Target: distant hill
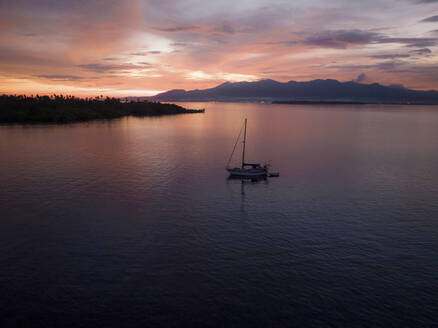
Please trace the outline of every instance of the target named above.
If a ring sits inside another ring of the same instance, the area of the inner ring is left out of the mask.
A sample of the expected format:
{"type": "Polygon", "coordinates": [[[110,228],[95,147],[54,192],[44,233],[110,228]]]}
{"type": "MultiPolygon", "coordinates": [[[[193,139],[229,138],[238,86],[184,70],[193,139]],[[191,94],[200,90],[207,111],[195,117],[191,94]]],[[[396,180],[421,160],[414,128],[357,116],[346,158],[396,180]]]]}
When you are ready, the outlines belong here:
{"type": "Polygon", "coordinates": [[[438,104],[438,92],[433,90],[429,91],[420,91],[408,89],[400,85],[384,86],[377,83],[369,84],[365,84],[354,82],[340,82],[336,80],[328,79],[324,80],[320,79],[304,82],[289,81],[284,83],[269,79],[252,82],[226,82],[210,89],[188,91],[180,89],[171,90],[151,97],[144,97],[140,98],[154,101],[259,101],[292,102],[305,103],[310,102],[327,103],[389,103],[406,104],[410,103],[419,104],[438,104]]]}

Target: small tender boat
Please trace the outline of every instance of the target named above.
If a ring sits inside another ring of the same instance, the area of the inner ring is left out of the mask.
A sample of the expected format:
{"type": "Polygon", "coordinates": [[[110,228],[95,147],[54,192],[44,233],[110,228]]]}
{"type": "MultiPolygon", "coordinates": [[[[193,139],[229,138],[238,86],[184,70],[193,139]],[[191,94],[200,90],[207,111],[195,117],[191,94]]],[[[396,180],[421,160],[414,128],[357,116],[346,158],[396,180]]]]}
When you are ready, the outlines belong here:
{"type": "Polygon", "coordinates": [[[247,120],[245,117],[244,126],[244,130],[243,147],[242,156],[241,167],[237,167],[233,168],[229,167],[230,162],[232,158],[238,142],[241,134],[242,130],[240,132],[235,144],[226,168],[226,169],[232,177],[252,178],[257,177],[266,177],[268,174],[268,165],[264,165],[262,166],[258,163],[252,164],[254,163],[246,163],[245,160],[246,133],[247,129],[247,120]]]}

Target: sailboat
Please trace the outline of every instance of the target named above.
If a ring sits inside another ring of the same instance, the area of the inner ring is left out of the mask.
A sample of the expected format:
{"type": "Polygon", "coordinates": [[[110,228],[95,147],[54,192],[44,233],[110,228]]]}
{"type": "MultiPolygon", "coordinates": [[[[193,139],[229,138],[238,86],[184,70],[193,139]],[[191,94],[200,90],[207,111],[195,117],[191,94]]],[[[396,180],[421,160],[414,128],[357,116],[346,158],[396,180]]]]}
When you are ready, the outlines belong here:
{"type": "Polygon", "coordinates": [[[229,167],[230,162],[232,158],[238,142],[242,131],[242,128],[241,130],[235,144],[232,152],[229,159],[226,169],[232,177],[252,178],[261,177],[266,177],[268,174],[268,165],[264,165],[262,166],[258,163],[252,164],[254,163],[246,163],[245,160],[246,136],[247,132],[247,120],[245,117],[244,124],[244,130],[243,147],[241,163],[241,167],[237,167],[233,168],[229,167]]]}

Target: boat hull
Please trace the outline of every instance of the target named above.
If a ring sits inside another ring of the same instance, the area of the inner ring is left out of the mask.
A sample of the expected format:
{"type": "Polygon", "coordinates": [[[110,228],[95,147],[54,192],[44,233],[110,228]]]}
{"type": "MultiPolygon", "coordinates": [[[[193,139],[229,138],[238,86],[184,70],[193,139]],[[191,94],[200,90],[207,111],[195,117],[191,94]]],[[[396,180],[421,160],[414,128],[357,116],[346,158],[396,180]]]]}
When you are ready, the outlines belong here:
{"type": "Polygon", "coordinates": [[[268,174],[266,170],[261,168],[259,169],[253,169],[229,168],[225,169],[229,172],[230,176],[237,177],[246,177],[250,178],[255,177],[264,177],[268,174]]]}

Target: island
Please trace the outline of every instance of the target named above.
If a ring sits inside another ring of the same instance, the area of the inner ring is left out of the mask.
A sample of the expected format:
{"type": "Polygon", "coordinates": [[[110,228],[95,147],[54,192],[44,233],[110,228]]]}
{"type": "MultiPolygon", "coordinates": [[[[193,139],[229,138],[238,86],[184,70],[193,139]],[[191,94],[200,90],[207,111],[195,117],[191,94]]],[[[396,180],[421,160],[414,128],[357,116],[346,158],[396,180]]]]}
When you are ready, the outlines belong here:
{"type": "Polygon", "coordinates": [[[102,119],[113,119],[128,116],[135,116],[139,117],[148,116],[156,116],[195,113],[203,113],[205,109],[186,109],[175,104],[149,101],[144,100],[138,101],[107,97],[81,98],[70,96],[57,95],[47,96],[0,95],[0,123],[12,124],[16,123],[23,124],[54,123],[62,124],[66,123],[81,122],[102,119]]]}

